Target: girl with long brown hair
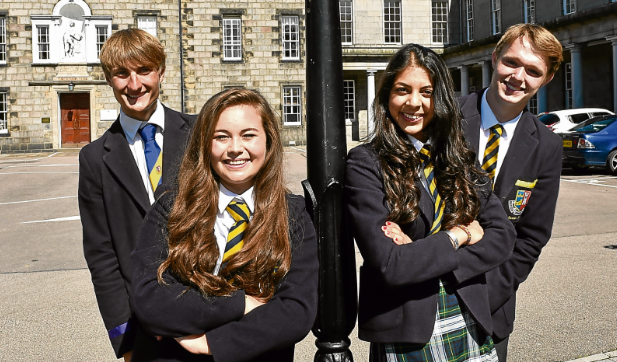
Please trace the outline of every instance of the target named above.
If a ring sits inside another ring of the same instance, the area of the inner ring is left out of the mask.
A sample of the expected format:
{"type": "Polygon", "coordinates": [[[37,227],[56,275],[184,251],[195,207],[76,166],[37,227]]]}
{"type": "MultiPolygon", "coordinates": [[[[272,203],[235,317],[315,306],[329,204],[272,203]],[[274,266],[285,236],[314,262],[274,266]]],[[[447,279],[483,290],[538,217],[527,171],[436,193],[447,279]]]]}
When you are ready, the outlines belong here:
{"type": "Polygon", "coordinates": [[[278,119],[262,95],[253,90],[234,88],[215,95],[204,105],[198,117],[179,170],[178,182],[159,198],[149,213],[142,228],[137,247],[132,256],[135,266],[133,277],[133,306],[140,324],[133,361],[293,361],[294,344],[304,338],[312,326],[316,314],[317,280],[318,267],[315,232],[301,197],[290,194],[284,186],[283,171],[283,150],[278,129],[278,119]]]}
{"type": "Polygon", "coordinates": [[[514,230],[498,200],[493,194],[490,179],[474,162],[475,156],[464,141],[461,123],[462,117],[453,93],[454,85],[445,63],[430,49],[409,43],[393,55],[381,79],[374,105],[375,129],[370,142],[352,149],[347,160],[345,180],[346,200],[353,234],[364,260],[360,273],[359,338],[371,342],[371,361],[497,361],[490,335],[492,326],[484,273],[496,267],[510,255],[514,241],[514,230]]]}

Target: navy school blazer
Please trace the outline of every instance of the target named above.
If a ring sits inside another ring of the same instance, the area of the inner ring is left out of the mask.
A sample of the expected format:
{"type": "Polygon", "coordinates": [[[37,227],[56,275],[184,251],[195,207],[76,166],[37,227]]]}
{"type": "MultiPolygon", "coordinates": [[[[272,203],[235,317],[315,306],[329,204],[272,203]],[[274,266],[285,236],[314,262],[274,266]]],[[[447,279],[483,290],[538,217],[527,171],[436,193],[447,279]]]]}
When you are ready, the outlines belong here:
{"type": "Polygon", "coordinates": [[[381,226],[385,225],[389,212],[385,203],[386,197],[381,169],[377,155],[370,143],[353,148],[348,155],[345,178],[345,198],[353,235],[364,259],[360,274],[359,321],[359,338],[370,342],[391,343],[427,343],[432,335],[436,317],[440,278],[446,280],[454,288],[460,303],[465,306],[479,326],[488,334],[493,333],[484,273],[494,268],[508,258],[512,250],[514,239],[514,230],[492,190],[489,181],[477,190],[482,204],[478,220],[485,232],[483,239],[474,245],[462,247],[456,252],[446,232],[440,232],[427,236],[434,218],[434,206],[430,196],[420,182],[416,183],[421,192],[419,207],[421,212],[418,218],[410,223],[401,225],[402,230],[414,241],[410,244],[397,245],[382,233],[381,226]]]}
{"type": "MultiPolygon", "coordinates": [[[[512,137],[508,151],[496,179],[494,191],[507,215],[516,230],[516,238],[512,256],[497,268],[487,273],[487,280],[494,327],[494,336],[502,340],[512,333],[515,316],[516,292],[520,284],[526,280],[538,259],[542,249],[548,242],[551,236],[559,190],[563,148],[561,138],[552,132],[525,108],[512,137]]],[[[479,145],[479,135],[481,123],[481,103],[482,95],[485,89],[458,99],[464,118],[463,124],[465,136],[470,147],[477,152],[479,145]]]]}
{"type": "MultiPolygon", "coordinates": [[[[136,244],[136,240],[144,217],[151,206],[140,174],[118,118],[100,138],[84,147],[79,153],[79,179],[78,200],[83,233],[84,254],[91,276],[95,294],[101,315],[115,353],[118,358],[133,348],[136,329],[133,322],[129,299],[131,269],[130,255],[136,244]]],[[[162,183],[174,182],[195,116],[183,114],[164,107],[165,118],[162,183]]]]}
{"type": "Polygon", "coordinates": [[[295,344],[305,337],[313,325],[317,311],[318,260],[316,235],[302,196],[287,194],[292,261],[290,269],[279,285],[272,299],[267,303],[244,315],[245,303],[244,291],[239,290],[228,297],[207,297],[192,288],[185,293],[188,287],[168,272],[163,273],[166,285],[159,284],[157,278],[157,268],[168,256],[168,246],[166,237],[168,216],[175,199],[173,192],[167,192],[160,197],[146,217],[136,248],[130,258],[134,264],[133,280],[134,310],[141,324],[131,361],[214,361],[221,362],[264,361],[293,362],[295,344]],[[182,336],[206,333],[212,356],[194,355],[183,349],[173,338],[182,336]],[[156,341],[154,336],[164,336],[163,341],[156,341]]]}

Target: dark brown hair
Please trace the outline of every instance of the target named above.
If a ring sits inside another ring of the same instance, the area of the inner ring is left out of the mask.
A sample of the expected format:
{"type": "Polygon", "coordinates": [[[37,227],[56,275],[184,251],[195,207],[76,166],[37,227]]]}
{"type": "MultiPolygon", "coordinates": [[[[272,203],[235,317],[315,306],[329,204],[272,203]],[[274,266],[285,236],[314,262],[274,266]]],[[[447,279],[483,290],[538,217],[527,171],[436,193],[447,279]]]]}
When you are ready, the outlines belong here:
{"type": "Polygon", "coordinates": [[[160,72],[165,68],[166,55],[163,47],[157,38],[143,30],[135,28],[116,31],[104,44],[101,50],[100,57],[101,65],[106,77],[110,80],[113,69],[124,66],[128,63],[134,63],[150,67],[160,72]]]}
{"type": "MultiPolygon", "coordinates": [[[[375,127],[371,143],[378,155],[383,174],[387,205],[390,211],[389,220],[400,224],[410,222],[418,218],[420,191],[414,183],[422,169],[422,162],[415,148],[404,132],[393,119],[389,112],[389,104],[392,87],[398,75],[409,67],[420,67],[428,72],[433,86],[432,100],[434,104],[434,115],[432,120],[423,131],[432,145],[431,155],[440,196],[445,200],[447,207],[442,224],[442,229],[448,229],[458,224],[468,225],[479,214],[480,202],[475,189],[476,183],[485,172],[475,166],[475,153],[469,149],[464,140],[461,121],[462,115],[453,92],[454,85],[447,67],[443,61],[434,51],[416,44],[409,44],[404,46],[392,56],[380,82],[373,107],[375,118],[375,127]]],[[[488,182],[486,178],[479,182],[488,182]]]]}
{"type": "Polygon", "coordinates": [[[557,71],[563,59],[563,50],[561,44],[552,33],[540,25],[534,24],[517,24],[508,28],[497,44],[494,50],[495,55],[499,58],[504,47],[511,44],[518,39],[526,38],[533,47],[533,50],[538,53],[548,61],[547,66],[547,77],[549,77],[557,71]]]}
{"type": "Polygon", "coordinates": [[[288,214],[283,174],[283,149],[278,127],[278,118],[262,95],[257,91],[240,88],[234,88],[220,92],[207,101],[199,114],[181,164],[178,177],[178,193],[170,214],[168,224],[168,240],[169,256],[158,268],[159,283],[163,283],[162,275],[167,269],[181,280],[199,289],[204,295],[225,296],[238,289],[242,289],[248,294],[265,300],[271,298],[277,285],[289,269],[291,261],[291,250],[289,240],[288,214]],[[219,255],[219,251],[214,234],[214,226],[218,209],[219,184],[218,177],[211,167],[211,153],[213,136],[221,113],[227,108],[241,105],[254,107],[261,117],[266,135],[266,157],[263,165],[254,179],[255,208],[252,219],[244,233],[244,247],[230,258],[217,275],[213,274],[219,255]],[[233,276],[233,283],[228,282],[233,276]]]}

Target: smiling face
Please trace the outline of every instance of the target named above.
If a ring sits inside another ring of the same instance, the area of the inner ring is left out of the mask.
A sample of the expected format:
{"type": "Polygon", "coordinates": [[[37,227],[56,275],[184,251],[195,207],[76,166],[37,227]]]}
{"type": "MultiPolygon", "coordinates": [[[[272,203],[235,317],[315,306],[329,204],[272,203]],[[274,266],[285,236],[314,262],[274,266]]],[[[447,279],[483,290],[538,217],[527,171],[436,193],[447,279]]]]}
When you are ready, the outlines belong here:
{"type": "Polygon", "coordinates": [[[265,162],[267,138],[263,125],[262,118],[254,106],[246,105],[239,105],[227,108],[220,115],[213,135],[211,157],[211,166],[215,173],[219,176],[221,184],[234,193],[241,194],[253,186],[255,177],[265,162]]]}
{"type": "Polygon", "coordinates": [[[156,104],[159,94],[159,85],[164,79],[164,68],[158,72],[155,67],[150,66],[131,64],[112,69],[107,80],[108,84],[112,87],[116,100],[120,103],[122,111],[129,117],[142,121],[147,121],[156,109],[156,104]]]}
{"type": "Polygon", "coordinates": [[[423,131],[428,124],[432,121],[434,114],[433,91],[433,85],[428,72],[425,68],[413,66],[409,66],[396,77],[392,88],[390,92],[389,105],[389,111],[392,118],[396,123],[405,133],[410,135],[423,142],[427,141],[423,131]]]}
{"type": "Polygon", "coordinates": [[[533,47],[526,37],[515,39],[511,44],[504,47],[499,57],[494,52],[492,61],[494,70],[490,87],[490,91],[487,95],[487,99],[494,113],[501,122],[509,121],[522,111],[531,97],[537,92],[539,88],[550,81],[554,75],[548,75],[548,63],[533,47]]]}

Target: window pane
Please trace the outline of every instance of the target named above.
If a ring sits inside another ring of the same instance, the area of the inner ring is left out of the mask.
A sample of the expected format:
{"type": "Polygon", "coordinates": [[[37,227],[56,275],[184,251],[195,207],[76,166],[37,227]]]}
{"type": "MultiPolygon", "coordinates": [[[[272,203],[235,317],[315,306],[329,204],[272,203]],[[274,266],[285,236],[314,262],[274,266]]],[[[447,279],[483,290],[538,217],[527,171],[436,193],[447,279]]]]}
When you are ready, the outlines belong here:
{"type": "Polygon", "coordinates": [[[2,92],[4,93],[0,93],[0,132],[4,133],[6,133],[1,131],[7,131],[7,93],[2,92]]]}
{"type": "Polygon", "coordinates": [[[301,124],[301,106],[300,91],[300,87],[283,87],[283,116],[284,124],[301,124]]]}
{"type": "Polygon", "coordinates": [[[444,44],[448,42],[447,38],[448,28],[447,20],[448,10],[448,3],[441,1],[432,1],[432,39],[433,43],[440,43],[444,44]]]}
{"type": "Polygon", "coordinates": [[[283,40],[283,59],[290,59],[295,60],[299,59],[299,18],[296,16],[283,16],[281,21],[283,25],[283,32],[282,36],[283,40]]]}
{"type": "Polygon", "coordinates": [[[385,43],[394,43],[399,44],[401,41],[401,26],[400,5],[400,1],[386,0],[384,2],[384,29],[385,43]]]}
{"type": "Polygon", "coordinates": [[[6,52],[6,18],[4,17],[0,17],[0,62],[5,62],[7,57],[6,52]]]}
{"type": "Polygon", "coordinates": [[[237,18],[224,18],[223,21],[223,38],[224,60],[242,60],[241,41],[241,19],[237,18]]]}

